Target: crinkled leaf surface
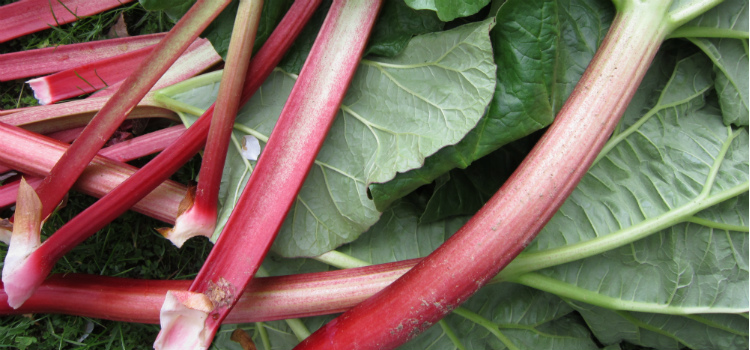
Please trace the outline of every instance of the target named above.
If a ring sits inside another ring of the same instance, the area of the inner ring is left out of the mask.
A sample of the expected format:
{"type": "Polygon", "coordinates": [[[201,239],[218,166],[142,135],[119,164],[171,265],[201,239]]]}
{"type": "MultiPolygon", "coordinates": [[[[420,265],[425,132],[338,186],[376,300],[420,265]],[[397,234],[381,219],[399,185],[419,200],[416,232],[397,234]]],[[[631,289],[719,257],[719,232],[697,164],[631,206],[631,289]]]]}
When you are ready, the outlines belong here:
{"type": "Polygon", "coordinates": [[[667,350],[677,350],[686,348],[695,349],[707,349],[740,350],[748,348],[748,319],[746,315],[726,314],[714,314],[683,316],[675,315],[665,315],[611,310],[571,301],[570,305],[583,316],[591,330],[599,341],[605,344],[618,343],[624,341],[646,347],[667,350]]]}
{"type": "MultiPolygon", "coordinates": [[[[427,156],[446,146],[457,142],[472,129],[485,110],[494,90],[495,67],[489,38],[490,20],[434,34],[427,34],[414,38],[400,55],[393,58],[374,58],[363,60],[343,102],[341,110],[295,203],[274,246],[274,250],[286,256],[315,256],[355,239],[381,216],[367,196],[367,183],[389,181],[397,172],[419,167],[427,156]]],[[[276,70],[238,115],[238,131],[253,134],[262,140],[267,139],[295,81],[295,76],[276,70]]],[[[171,96],[177,100],[205,109],[215,97],[216,83],[171,96]]],[[[230,165],[224,173],[247,172],[246,166],[230,165]]],[[[235,193],[245,182],[231,183],[226,193],[235,193]]],[[[242,179],[241,174],[232,178],[242,179]]]]}
{"type": "Polygon", "coordinates": [[[749,88],[748,81],[748,68],[750,64],[748,57],[748,44],[747,39],[715,38],[690,38],[690,40],[710,57],[714,64],[714,69],[716,77],[716,90],[719,96],[719,101],[724,117],[725,124],[732,124],[740,126],[747,126],[749,118],[748,101],[749,88]]]}
{"type": "Polygon", "coordinates": [[[487,114],[467,137],[454,147],[447,147],[427,159],[424,166],[419,169],[398,175],[395,179],[385,184],[373,184],[370,189],[378,209],[383,210],[396,200],[454,168],[464,168],[474,161],[508,143],[549,125],[583,73],[607,31],[612,18],[613,10],[610,3],[593,0],[509,0],[501,7],[496,19],[497,23],[491,34],[497,70],[497,84],[495,94],[487,114]]]}

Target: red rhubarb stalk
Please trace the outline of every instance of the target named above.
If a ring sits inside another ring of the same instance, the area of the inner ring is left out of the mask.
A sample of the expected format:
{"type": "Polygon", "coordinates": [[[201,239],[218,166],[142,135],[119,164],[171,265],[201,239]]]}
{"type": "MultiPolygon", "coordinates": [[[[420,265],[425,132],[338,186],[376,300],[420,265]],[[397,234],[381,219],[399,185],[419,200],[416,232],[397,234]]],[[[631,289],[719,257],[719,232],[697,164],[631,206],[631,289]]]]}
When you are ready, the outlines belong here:
{"type": "Polygon", "coordinates": [[[28,50],[0,55],[0,81],[6,81],[44,75],[58,72],[137,50],[157,44],[163,38],[165,34],[154,34],[102,40],[76,44],[62,45],[40,49],[28,50]]]}
{"type": "Polygon", "coordinates": [[[213,234],[216,225],[218,200],[222,174],[236,115],[240,105],[240,99],[243,85],[248,68],[263,4],[263,0],[241,0],[237,12],[224,70],[221,81],[203,156],[196,193],[192,203],[186,203],[187,209],[179,215],[173,228],[160,229],[159,232],[180,248],[187,239],[199,235],[209,237],[213,234]]]}
{"type": "MultiPolygon", "coordinates": [[[[184,54],[179,57],[156,83],[151,89],[152,91],[164,88],[195,76],[205,71],[209,68],[221,62],[222,58],[215,50],[209,41],[204,39],[198,39],[199,45],[195,43],[188,48],[184,54]]],[[[123,80],[93,94],[92,97],[100,97],[113,95],[123,83],[123,80]]]]}
{"type": "MultiPolygon", "coordinates": [[[[153,51],[154,46],[144,47],[144,48],[75,67],[46,76],[29,80],[28,82],[40,104],[45,105],[75,97],[109,87],[115,87],[106,95],[111,95],[121,84],[149,55],[153,51]]],[[[157,89],[181,81],[198,74],[212,65],[218,63],[221,59],[207,39],[199,38],[192,43],[181,57],[183,63],[177,67],[169,68],[173,71],[172,76],[178,77],[182,80],[161,78],[152,89],[157,89]],[[182,74],[174,74],[178,71],[182,74]]]]}
{"type": "MultiPolygon", "coordinates": [[[[149,193],[199,151],[205,141],[213,112],[213,105],[176,141],[141,169],[98,201],[63,226],[27,258],[33,261],[15,276],[23,282],[18,286],[3,280],[8,300],[17,306],[30,296],[50,272],[55,262],[74,247],[131,207],[138,201],[149,193]]],[[[276,66],[309,19],[321,0],[298,0],[292,6],[250,64],[241,99],[247,101],[276,66]]]]}
{"type": "Polygon", "coordinates": [[[392,349],[404,343],[435,323],[467,299],[516,257],[536,235],[562,204],[592,163],[608,138],[628,104],[662,41],[669,32],[670,25],[665,20],[670,1],[654,2],[627,1],[627,6],[620,6],[619,11],[601,47],[552,125],[514,174],[480,211],[463,227],[440,247],[389,287],[330,322],[300,344],[294,349],[392,349]]]}
{"type": "Polygon", "coordinates": [[[0,7],[0,42],[4,42],[21,36],[75,21],[82,17],[93,15],[120,6],[134,0],[98,0],[94,1],[80,0],[22,0],[0,7]]]}
{"type": "MultiPolygon", "coordinates": [[[[125,162],[158,152],[173,142],[185,132],[184,126],[180,125],[163,129],[125,141],[101,150],[98,154],[110,160],[97,156],[73,187],[86,194],[99,198],[105,195],[135,172],[135,168],[126,164],[117,164],[117,162],[125,162]]],[[[15,142],[8,151],[13,157],[0,156],[0,163],[11,162],[16,170],[24,173],[27,181],[33,188],[37,187],[67,146],[60,143],[48,142],[43,138],[30,134],[32,138],[27,142],[22,138],[15,142]],[[34,150],[34,154],[24,153],[29,150],[34,150]]],[[[153,201],[153,196],[147,196],[134,207],[135,210],[169,223],[174,223],[178,205],[186,192],[185,187],[171,181],[160,184],[164,189],[169,188],[170,195],[157,202],[153,201]]],[[[0,186],[0,208],[9,206],[15,203],[19,182],[13,182],[0,186]]],[[[15,135],[7,133],[5,128],[0,128],[0,137],[17,137],[15,135]]],[[[156,193],[165,193],[163,189],[159,189],[156,193]]]]}
{"type": "Polygon", "coordinates": [[[350,1],[334,1],[289,98],[250,178],[217,242],[189,290],[191,301],[200,298],[206,300],[199,305],[211,304],[213,309],[203,314],[205,322],[198,322],[188,314],[194,311],[188,304],[164,302],[161,315],[162,329],[155,344],[156,349],[207,349],[214,335],[259,267],[291,207],[337,113],[348,86],[355,72],[381,4],[380,0],[354,0],[350,1]]]}
{"type": "MultiPolygon", "coordinates": [[[[323,315],[345,311],[390,284],[415,264],[413,260],[350,269],[276,277],[255,278],[223,323],[244,323],[323,315]]],[[[18,309],[11,308],[5,303],[6,294],[0,288],[0,315],[39,313],[59,313],[119,321],[159,324],[159,312],[168,290],[186,290],[192,281],[145,280],[78,274],[50,275],[28,301],[18,309]]]]}
{"type": "MultiPolygon", "coordinates": [[[[0,152],[0,163],[10,168],[26,174],[37,176],[45,176],[61,156],[67,146],[62,143],[19,128],[6,125],[0,123],[0,138],[6,141],[5,152],[0,152]]],[[[132,176],[136,172],[137,168],[103,156],[96,156],[75,184],[75,188],[81,192],[96,197],[103,197],[121,183],[132,176]]],[[[133,210],[169,223],[174,222],[180,203],[186,194],[186,187],[173,181],[163,181],[159,186],[140,201],[133,205],[133,210]]],[[[139,147],[123,152],[122,146],[109,150],[102,150],[103,154],[117,158],[137,150],[139,147]]],[[[174,129],[168,132],[161,131],[157,134],[162,141],[174,137],[174,129]]],[[[144,136],[149,144],[144,151],[150,152],[155,146],[153,136],[144,136]]],[[[3,191],[14,191],[13,186],[3,186],[3,191]]],[[[3,203],[7,204],[8,200],[4,198],[3,203]]],[[[33,180],[37,185],[40,181],[33,180]]]]}
{"type": "MultiPolygon", "coordinates": [[[[43,206],[43,217],[47,217],[57,206],[89,162],[121,123],[127,115],[178,57],[197,37],[229,2],[229,0],[214,1],[198,0],[143,62],[139,68],[129,76],[117,93],[110,98],[87,126],[81,135],[67,150],[37,190],[43,206]]],[[[4,281],[7,287],[10,282],[4,281]]]]}

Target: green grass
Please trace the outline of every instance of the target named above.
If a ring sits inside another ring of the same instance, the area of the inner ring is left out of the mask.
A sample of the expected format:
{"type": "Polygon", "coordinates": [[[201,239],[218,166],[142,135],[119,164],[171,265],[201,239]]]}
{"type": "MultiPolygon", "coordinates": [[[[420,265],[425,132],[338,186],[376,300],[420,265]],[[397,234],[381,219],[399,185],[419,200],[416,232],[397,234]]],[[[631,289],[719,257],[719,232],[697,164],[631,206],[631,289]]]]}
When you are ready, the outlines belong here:
{"type": "MultiPolygon", "coordinates": [[[[211,247],[206,239],[194,239],[189,241],[179,250],[161,236],[153,229],[167,224],[133,212],[128,212],[77,247],[57,263],[54,273],[84,273],[147,279],[191,279],[199,270],[211,247]]],[[[0,348],[25,349],[150,349],[159,330],[158,325],[147,325],[118,322],[63,315],[26,315],[0,318],[0,348]]],[[[59,45],[106,39],[109,28],[123,15],[131,35],[145,34],[166,31],[173,25],[164,15],[145,11],[136,2],[96,16],[84,18],[77,22],[44,31],[0,44],[0,53],[5,53],[59,45]]],[[[32,93],[22,80],[0,83],[0,109],[9,109],[37,105],[32,93]]],[[[97,200],[78,193],[71,193],[66,206],[54,214],[48,221],[42,234],[47,237],[71,218],[97,200]]],[[[194,179],[200,165],[197,157],[172,178],[185,184],[194,179]]],[[[4,256],[8,247],[0,243],[0,256],[4,256]]],[[[133,163],[138,166],[146,163],[145,159],[133,163]]],[[[5,210],[0,217],[6,217],[11,213],[5,210]]],[[[13,1],[2,0],[0,6],[13,1]]]]}

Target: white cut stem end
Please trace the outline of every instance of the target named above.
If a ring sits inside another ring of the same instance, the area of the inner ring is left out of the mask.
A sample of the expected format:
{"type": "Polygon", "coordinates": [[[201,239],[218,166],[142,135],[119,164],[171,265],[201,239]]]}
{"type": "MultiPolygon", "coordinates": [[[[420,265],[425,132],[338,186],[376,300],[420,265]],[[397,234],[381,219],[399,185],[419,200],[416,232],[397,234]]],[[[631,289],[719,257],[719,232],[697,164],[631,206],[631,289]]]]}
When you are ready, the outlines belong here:
{"type": "Polygon", "coordinates": [[[154,344],[154,348],[160,350],[171,350],[208,349],[211,339],[207,339],[204,329],[206,319],[213,308],[213,304],[205,294],[186,291],[168,291],[163,305],[160,312],[160,321],[161,329],[154,344]]]}

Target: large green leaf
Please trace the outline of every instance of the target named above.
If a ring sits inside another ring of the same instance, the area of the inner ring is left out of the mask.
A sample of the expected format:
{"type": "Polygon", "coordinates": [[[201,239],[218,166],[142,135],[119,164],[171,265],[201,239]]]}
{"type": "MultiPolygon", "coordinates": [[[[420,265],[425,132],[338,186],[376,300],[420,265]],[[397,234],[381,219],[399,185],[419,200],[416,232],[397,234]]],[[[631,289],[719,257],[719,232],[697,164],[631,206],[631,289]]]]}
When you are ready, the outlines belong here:
{"type": "MultiPolygon", "coordinates": [[[[420,166],[426,157],[442,147],[458,142],[477,123],[493,94],[495,69],[489,37],[490,20],[434,34],[427,34],[414,38],[400,55],[393,58],[375,58],[363,60],[342,104],[341,110],[295,203],[274,246],[274,250],[286,256],[315,256],[355,239],[381,216],[367,196],[367,183],[389,181],[396,173],[420,166]]],[[[249,103],[242,108],[237,119],[239,131],[256,135],[262,141],[267,138],[296,79],[293,75],[276,70],[249,103]]],[[[175,95],[171,98],[205,109],[215,97],[216,82],[175,95]]],[[[235,179],[246,178],[247,164],[227,164],[225,174],[235,179]]],[[[233,196],[244,185],[244,181],[226,183],[222,190],[233,196]]],[[[234,202],[228,197],[223,197],[223,201],[234,202]]]]}
{"type": "Polygon", "coordinates": [[[370,189],[378,209],[383,210],[396,200],[454,168],[464,168],[474,161],[506,144],[529,134],[550,124],[586,68],[607,30],[613,13],[610,3],[593,0],[509,0],[501,8],[496,18],[497,24],[492,32],[493,47],[497,64],[497,85],[494,97],[487,114],[467,137],[454,147],[447,147],[425,161],[425,165],[419,169],[398,175],[395,179],[385,184],[373,184],[370,189]]]}
{"type": "Polygon", "coordinates": [[[605,344],[618,343],[623,341],[655,349],[676,350],[687,348],[694,349],[707,349],[740,350],[748,348],[748,315],[720,314],[694,315],[690,316],[666,315],[619,311],[615,311],[584,304],[579,302],[571,302],[572,306],[583,316],[590,328],[599,341],[605,344]]]}
{"type": "Polygon", "coordinates": [[[575,314],[572,308],[555,296],[518,285],[505,284],[489,286],[476,293],[470,300],[439,324],[434,326],[424,334],[399,348],[404,350],[409,349],[518,349],[532,350],[543,349],[576,350],[599,349],[586,326],[575,314]],[[448,337],[451,332],[456,338],[448,337]]]}

